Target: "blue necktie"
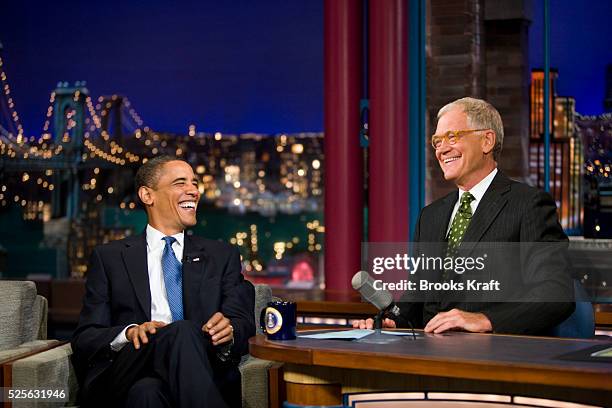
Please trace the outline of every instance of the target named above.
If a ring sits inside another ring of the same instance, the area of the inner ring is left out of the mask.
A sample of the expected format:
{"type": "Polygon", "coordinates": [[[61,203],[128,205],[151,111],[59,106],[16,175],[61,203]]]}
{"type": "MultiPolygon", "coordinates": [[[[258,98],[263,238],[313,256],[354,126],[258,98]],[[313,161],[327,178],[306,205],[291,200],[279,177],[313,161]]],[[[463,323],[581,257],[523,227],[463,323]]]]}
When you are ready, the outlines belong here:
{"type": "Polygon", "coordinates": [[[165,242],[165,246],[162,257],[162,268],[168,301],[173,321],[183,320],[182,280],[182,264],[178,261],[172,248],[172,244],[176,241],[175,237],[167,236],[162,238],[165,242]]]}

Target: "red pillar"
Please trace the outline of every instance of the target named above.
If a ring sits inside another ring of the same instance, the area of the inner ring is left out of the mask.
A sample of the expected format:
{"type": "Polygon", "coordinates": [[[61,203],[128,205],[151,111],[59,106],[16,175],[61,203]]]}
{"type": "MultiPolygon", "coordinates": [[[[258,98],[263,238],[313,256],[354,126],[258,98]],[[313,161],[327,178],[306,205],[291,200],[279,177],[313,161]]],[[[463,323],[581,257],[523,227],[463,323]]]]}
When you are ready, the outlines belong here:
{"type": "Polygon", "coordinates": [[[360,269],[360,246],[362,238],[363,176],[362,155],[359,143],[360,120],[359,115],[359,102],[361,94],[362,66],[361,26],[362,4],[360,0],[326,0],[324,6],[324,74],[325,186],[325,272],[326,288],[331,290],[346,291],[352,290],[350,282],[352,275],[360,269]]]}
{"type": "Polygon", "coordinates": [[[370,95],[370,125],[369,236],[370,242],[405,242],[409,239],[408,168],[409,153],[408,148],[408,85],[407,2],[403,0],[377,0],[369,2],[370,38],[369,73],[370,95]]]}

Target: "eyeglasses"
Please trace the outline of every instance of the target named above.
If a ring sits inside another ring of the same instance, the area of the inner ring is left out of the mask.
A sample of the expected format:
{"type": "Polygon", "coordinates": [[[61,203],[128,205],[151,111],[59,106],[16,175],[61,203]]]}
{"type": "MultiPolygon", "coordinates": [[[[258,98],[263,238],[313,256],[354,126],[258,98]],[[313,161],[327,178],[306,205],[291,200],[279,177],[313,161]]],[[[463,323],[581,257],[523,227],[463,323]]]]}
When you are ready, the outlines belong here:
{"type": "Polygon", "coordinates": [[[478,129],[456,130],[450,130],[442,134],[436,135],[431,136],[431,144],[434,149],[439,149],[442,145],[443,141],[446,140],[448,144],[453,145],[460,139],[464,136],[471,133],[488,130],[490,129],[487,128],[483,129],[478,129]]]}

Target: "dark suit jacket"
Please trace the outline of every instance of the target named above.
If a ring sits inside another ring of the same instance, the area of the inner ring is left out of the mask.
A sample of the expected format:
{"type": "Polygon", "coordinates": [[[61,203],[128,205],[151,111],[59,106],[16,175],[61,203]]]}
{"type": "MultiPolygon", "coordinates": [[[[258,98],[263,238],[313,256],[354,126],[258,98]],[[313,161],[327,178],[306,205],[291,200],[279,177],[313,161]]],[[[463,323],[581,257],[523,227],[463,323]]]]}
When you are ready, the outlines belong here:
{"type": "MultiPolygon", "coordinates": [[[[402,314],[395,320],[399,326],[408,326],[408,320],[416,327],[422,327],[439,312],[456,308],[467,311],[484,313],[491,321],[494,332],[530,334],[545,334],[574,311],[572,280],[567,265],[557,259],[558,263],[548,264],[525,254],[509,261],[514,263],[507,268],[516,272],[512,278],[526,289],[524,299],[541,299],[540,294],[568,300],[564,302],[513,302],[503,303],[447,302],[401,303],[402,314]]],[[[459,252],[465,251],[479,243],[510,242],[568,242],[567,238],[558,222],[555,202],[549,194],[510,179],[498,171],[478,206],[459,247],[459,252]]],[[[422,209],[415,231],[414,242],[429,243],[445,241],[449,221],[459,194],[455,191],[422,209]]]]}
{"type": "MultiPolygon", "coordinates": [[[[142,234],[96,247],[92,253],[86,284],[86,291],[78,325],[72,339],[73,363],[85,394],[92,381],[106,370],[112,364],[111,341],[128,325],[134,323],[139,324],[151,320],[151,298],[148,273],[146,235],[142,234]]],[[[245,281],[241,273],[240,257],[237,249],[227,244],[185,234],[183,264],[183,299],[185,319],[202,326],[215,312],[220,311],[230,320],[234,329],[234,344],[232,348],[232,359],[235,370],[240,357],[248,352],[247,340],[255,334],[254,315],[254,288],[250,282],[245,281]]]]}

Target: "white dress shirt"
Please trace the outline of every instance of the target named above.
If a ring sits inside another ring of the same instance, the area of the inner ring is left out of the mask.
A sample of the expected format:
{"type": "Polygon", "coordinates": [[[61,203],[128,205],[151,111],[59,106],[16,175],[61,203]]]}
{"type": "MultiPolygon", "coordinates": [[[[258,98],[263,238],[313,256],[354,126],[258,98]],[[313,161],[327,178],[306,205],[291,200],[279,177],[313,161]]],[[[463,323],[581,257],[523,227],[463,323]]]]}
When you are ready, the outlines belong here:
{"type": "MultiPolygon", "coordinates": [[[[146,228],[147,256],[148,273],[151,299],[151,320],[164,322],[168,324],[172,322],[172,317],[167,297],[161,260],[165,246],[165,242],[163,239],[166,235],[149,225],[146,228]]],[[[172,244],[172,248],[178,261],[182,263],[184,247],[184,233],[182,232],[171,236],[177,240],[172,244]]],[[[118,351],[129,342],[126,336],[127,329],[139,324],[134,323],[126,327],[110,344],[113,351],[118,351]]]]}
{"type": "MultiPolygon", "coordinates": [[[[471,210],[474,215],[478,206],[489,187],[498,171],[496,167],[495,169],[484,178],[471,189],[469,191],[475,199],[470,204],[471,210]]],[[[460,206],[460,200],[462,195],[465,191],[460,188],[458,190],[458,198],[456,202],[448,224],[447,229],[446,235],[448,236],[453,220],[460,206]]]]}

